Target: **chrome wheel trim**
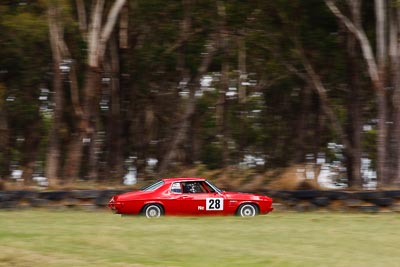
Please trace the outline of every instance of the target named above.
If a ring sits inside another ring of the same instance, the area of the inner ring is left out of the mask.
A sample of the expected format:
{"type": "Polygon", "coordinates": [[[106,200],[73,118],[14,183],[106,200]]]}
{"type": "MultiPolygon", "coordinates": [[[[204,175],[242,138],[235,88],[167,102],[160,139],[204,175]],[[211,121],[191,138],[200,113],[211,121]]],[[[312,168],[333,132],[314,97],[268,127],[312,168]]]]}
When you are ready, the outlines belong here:
{"type": "Polygon", "coordinates": [[[147,218],[157,218],[161,216],[161,208],[157,205],[149,205],[145,210],[145,214],[147,218]]]}
{"type": "Polygon", "coordinates": [[[254,205],[250,204],[247,204],[243,205],[240,209],[240,213],[241,217],[254,217],[256,214],[256,209],[254,205]]]}

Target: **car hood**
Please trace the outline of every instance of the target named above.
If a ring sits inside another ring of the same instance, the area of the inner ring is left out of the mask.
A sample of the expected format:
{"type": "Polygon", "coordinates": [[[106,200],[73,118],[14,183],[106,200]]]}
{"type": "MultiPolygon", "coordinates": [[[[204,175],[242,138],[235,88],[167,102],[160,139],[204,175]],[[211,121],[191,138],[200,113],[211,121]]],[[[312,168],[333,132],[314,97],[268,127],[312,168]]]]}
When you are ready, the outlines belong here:
{"type": "Polygon", "coordinates": [[[268,197],[263,195],[246,193],[236,192],[223,192],[223,193],[227,198],[231,199],[248,200],[266,200],[271,199],[268,197]]]}

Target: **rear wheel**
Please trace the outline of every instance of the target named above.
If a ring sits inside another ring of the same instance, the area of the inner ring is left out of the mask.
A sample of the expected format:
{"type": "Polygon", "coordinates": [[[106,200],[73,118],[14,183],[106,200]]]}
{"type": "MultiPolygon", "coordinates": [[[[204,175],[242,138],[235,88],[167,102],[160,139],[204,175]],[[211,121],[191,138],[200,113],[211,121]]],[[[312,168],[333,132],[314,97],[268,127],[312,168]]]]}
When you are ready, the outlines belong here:
{"type": "Polygon", "coordinates": [[[259,212],[258,208],[256,205],[249,203],[245,203],[247,204],[243,204],[238,208],[237,212],[237,216],[238,215],[242,217],[252,217],[256,216],[259,212]]]}
{"type": "Polygon", "coordinates": [[[142,214],[148,218],[157,218],[163,215],[164,212],[162,207],[160,205],[156,204],[147,204],[143,209],[143,210],[142,214]]]}

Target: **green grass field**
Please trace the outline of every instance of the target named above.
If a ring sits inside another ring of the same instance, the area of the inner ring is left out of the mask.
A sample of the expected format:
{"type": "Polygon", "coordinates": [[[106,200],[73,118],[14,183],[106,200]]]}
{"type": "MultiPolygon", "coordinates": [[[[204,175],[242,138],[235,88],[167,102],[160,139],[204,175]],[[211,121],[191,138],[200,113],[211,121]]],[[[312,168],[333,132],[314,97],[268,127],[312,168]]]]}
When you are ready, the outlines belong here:
{"type": "Polygon", "coordinates": [[[0,212],[0,266],[162,266],[344,266],[348,267],[363,266],[400,266],[400,215],[392,214],[369,215],[361,214],[301,213],[276,213],[251,219],[246,219],[235,217],[199,217],[195,218],[183,217],[168,217],[152,220],[139,217],[121,217],[107,212],[59,211],[55,212],[35,210],[0,212]]]}

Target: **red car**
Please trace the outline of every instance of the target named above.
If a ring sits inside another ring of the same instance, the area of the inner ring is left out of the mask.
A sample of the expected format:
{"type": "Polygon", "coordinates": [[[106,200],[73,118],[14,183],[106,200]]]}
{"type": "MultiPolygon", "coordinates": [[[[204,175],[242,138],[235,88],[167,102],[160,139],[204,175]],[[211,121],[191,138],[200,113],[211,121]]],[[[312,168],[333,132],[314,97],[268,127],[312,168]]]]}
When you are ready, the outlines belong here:
{"type": "Polygon", "coordinates": [[[162,179],[139,190],[113,196],[109,202],[108,206],[116,213],[120,214],[133,215],[141,214],[149,218],[158,217],[165,215],[237,215],[244,217],[252,217],[258,214],[266,214],[272,211],[272,199],[266,196],[253,194],[229,192],[222,191],[205,179],[201,178],[170,178],[166,179],[162,179]]]}

